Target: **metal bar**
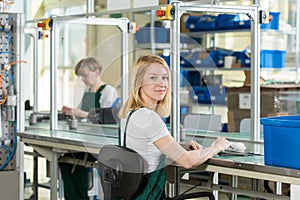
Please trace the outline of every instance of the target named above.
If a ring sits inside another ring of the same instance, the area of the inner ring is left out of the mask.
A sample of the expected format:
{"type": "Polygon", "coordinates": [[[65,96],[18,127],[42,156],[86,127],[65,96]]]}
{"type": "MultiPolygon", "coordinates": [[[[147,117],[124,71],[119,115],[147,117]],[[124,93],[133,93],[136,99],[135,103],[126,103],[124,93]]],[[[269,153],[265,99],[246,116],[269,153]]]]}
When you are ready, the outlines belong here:
{"type": "Polygon", "coordinates": [[[52,156],[50,172],[51,180],[50,186],[51,188],[50,199],[53,200],[57,200],[57,184],[58,176],[57,172],[58,166],[58,157],[57,153],[53,150],[52,152],[52,156]]]}
{"type": "Polygon", "coordinates": [[[155,34],[155,20],[154,15],[155,17],[155,11],[153,10],[151,11],[150,20],[150,39],[151,53],[154,54],[155,54],[156,45],[155,42],[156,41],[155,34]]]}
{"type": "MultiPolygon", "coordinates": [[[[258,19],[259,21],[259,13],[258,6],[255,6],[256,12],[252,15],[251,24],[251,36],[252,34],[251,41],[251,109],[251,123],[250,132],[253,134],[251,139],[256,141],[260,140],[260,53],[259,55],[260,49],[260,25],[258,19]]],[[[255,153],[256,152],[258,151],[254,149],[255,153]]]]}
{"type": "Polygon", "coordinates": [[[229,13],[237,13],[244,14],[255,13],[257,9],[256,10],[256,6],[246,6],[228,5],[204,5],[194,4],[194,2],[190,3],[186,3],[183,7],[182,5],[184,11],[187,12],[210,12],[229,13]]]}
{"type": "MultiPolygon", "coordinates": [[[[129,63],[129,44],[128,27],[129,21],[124,19],[122,25],[123,26],[119,26],[122,32],[122,50],[121,54],[122,58],[121,59],[122,65],[121,69],[122,85],[122,89],[121,94],[123,104],[126,100],[127,100],[129,91],[128,87],[129,79],[128,81],[129,63]]],[[[123,123],[122,121],[119,123],[123,123]]]]}
{"type": "Polygon", "coordinates": [[[24,30],[25,34],[29,34],[33,39],[33,89],[34,99],[33,112],[37,112],[38,110],[38,41],[39,33],[38,28],[32,27],[26,27],[24,30]]]}
{"type": "MultiPolygon", "coordinates": [[[[296,66],[296,81],[294,82],[299,83],[299,74],[298,76],[299,70],[299,66],[300,62],[299,58],[300,46],[299,47],[300,43],[300,33],[299,35],[300,31],[300,12],[297,12],[296,13],[296,33],[299,33],[297,34],[296,35],[296,47],[295,49],[296,53],[295,51],[296,58],[295,62],[296,66]]],[[[299,10],[300,8],[300,0],[297,0],[296,3],[296,10],[300,11],[299,10]]]]}
{"type": "Polygon", "coordinates": [[[220,191],[220,192],[237,194],[238,195],[242,195],[250,197],[262,198],[267,199],[285,200],[287,200],[290,198],[287,196],[281,196],[274,194],[263,192],[250,190],[237,188],[231,187],[230,186],[213,184],[212,187],[212,189],[220,191]]]}
{"type": "Polygon", "coordinates": [[[78,24],[95,25],[99,25],[116,26],[123,27],[124,25],[124,21],[128,21],[128,19],[124,18],[119,19],[117,18],[98,18],[94,17],[84,18],[74,18],[66,17],[62,18],[60,17],[56,17],[55,19],[55,23],[60,24],[70,23],[78,24]]]}
{"type": "Polygon", "coordinates": [[[87,0],[86,3],[86,17],[90,16],[93,12],[94,14],[94,0],[87,0]]]}
{"type": "Polygon", "coordinates": [[[56,20],[57,19],[53,18],[53,26],[51,30],[50,31],[50,77],[50,130],[56,130],[58,122],[57,109],[56,99],[57,95],[57,61],[56,63],[58,45],[56,44],[58,43],[57,38],[58,31],[57,30],[57,25],[56,20]]]}
{"type": "MultiPolygon", "coordinates": [[[[212,179],[213,184],[218,184],[219,180],[219,173],[218,172],[214,172],[213,177],[213,181],[212,179]]],[[[213,188],[213,193],[216,199],[218,199],[219,195],[219,191],[214,189],[213,188]]]]}
{"type": "MultiPolygon", "coordinates": [[[[25,81],[24,76],[24,72],[23,74],[24,68],[22,67],[22,63],[17,63],[16,68],[16,74],[17,78],[15,78],[15,86],[17,98],[18,99],[17,106],[17,130],[20,131],[24,131],[25,127],[25,111],[24,90],[24,83],[25,81]]],[[[17,27],[16,35],[18,39],[15,41],[17,41],[15,54],[16,56],[16,60],[21,60],[23,56],[21,52],[24,52],[25,43],[22,33],[21,35],[21,30],[25,29],[24,28],[24,15],[19,13],[18,14],[14,14],[12,15],[16,15],[17,27]]]]}
{"type": "Polygon", "coordinates": [[[32,184],[33,194],[35,199],[38,200],[38,154],[34,149],[33,156],[33,184],[32,182],[33,186],[32,184]]]}
{"type": "MultiPolygon", "coordinates": [[[[238,176],[233,175],[231,178],[231,185],[233,188],[237,188],[238,186],[238,176]]],[[[231,200],[237,200],[237,194],[235,194],[233,193],[231,197],[231,200]]]]}
{"type": "Polygon", "coordinates": [[[180,91],[180,38],[180,16],[181,18],[179,7],[179,2],[178,4],[177,2],[173,4],[175,8],[175,14],[174,18],[176,18],[171,22],[170,37],[171,41],[170,56],[170,63],[171,79],[172,83],[171,87],[172,91],[172,102],[171,123],[170,121],[171,127],[171,132],[175,140],[175,141],[180,142],[180,97],[179,99],[180,91]]]}

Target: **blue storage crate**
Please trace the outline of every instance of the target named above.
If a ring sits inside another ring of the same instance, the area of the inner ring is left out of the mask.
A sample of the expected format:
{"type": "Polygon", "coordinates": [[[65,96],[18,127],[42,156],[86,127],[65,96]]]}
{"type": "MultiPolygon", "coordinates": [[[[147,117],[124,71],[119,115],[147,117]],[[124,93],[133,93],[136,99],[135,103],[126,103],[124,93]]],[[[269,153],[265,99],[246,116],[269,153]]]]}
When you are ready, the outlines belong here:
{"type": "Polygon", "coordinates": [[[219,68],[224,67],[224,57],[232,54],[232,50],[218,49],[216,50],[209,50],[209,52],[205,51],[195,51],[191,59],[193,66],[201,68],[212,68],[217,67],[219,68]]]}
{"type": "Polygon", "coordinates": [[[186,28],[193,32],[194,31],[202,31],[213,30],[217,30],[218,28],[217,21],[217,17],[219,16],[213,15],[204,15],[200,16],[189,16],[186,22],[186,28]]]}
{"type": "Polygon", "coordinates": [[[183,67],[193,67],[192,62],[191,64],[192,52],[189,50],[182,50],[180,53],[180,65],[183,67]]]}
{"type": "Polygon", "coordinates": [[[247,29],[251,27],[251,22],[248,16],[247,15],[239,14],[219,14],[218,21],[218,27],[221,29],[247,29]]]}
{"type": "Polygon", "coordinates": [[[210,104],[227,105],[227,95],[226,88],[221,85],[217,85],[215,86],[195,86],[194,85],[193,90],[190,91],[190,97],[191,99],[195,99],[194,96],[198,97],[197,98],[197,102],[195,103],[206,104],[210,104]]]}
{"type": "Polygon", "coordinates": [[[278,117],[262,118],[260,121],[263,126],[264,136],[264,157],[266,165],[286,167],[300,169],[300,161],[299,157],[300,153],[299,143],[300,139],[300,115],[295,115],[293,116],[282,116],[278,117]]]}
{"type": "Polygon", "coordinates": [[[280,12],[269,12],[269,16],[270,15],[272,16],[272,20],[269,23],[265,24],[261,24],[261,29],[270,29],[279,30],[279,24],[280,16],[280,12]]]}
{"type": "Polygon", "coordinates": [[[199,31],[198,22],[200,18],[200,16],[189,16],[187,19],[185,24],[186,28],[190,30],[191,31],[199,31]]]}
{"type": "Polygon", "coordinates": [[[283,68],[285,65],[285,59],[286,51],[278,50],[261,50],[260,55],[260,64],[261,68],[283,68]]]}
{"type": "Polygon", "coordinates": [[[180,80],[180,86],[183,87],[195,86],[199,85],[200,81],[200,73],[197,71],[180,70],[181,75],[180,80]]]}
{"type": "Polygon", "coordinates": [[[137,43],[150,43],[150,34],[151,28],[154,28],[155,38],[155,42],[158,43],[169,43],[170,41],[170,30],[166,28],[160,27],[141,27],[140,30],[136,32],[135,37],[137,43]]]}
{"type": "Polygon", "coordinates": [[[212,15],[203,15],[203,17],[202,15],[198,21],[197,26],[199,30],[217,30],[218,28],[218,16],[212,15]]]}
{"type": "Polygon", "coordinates": [[[247,56],[246,51],[242,51],[244,52],[234,52],[233,51],[232,56],[235,56],[236,57],[236,61],[237,61],[244,67],[251,67],[251,58],[247,56]]]}

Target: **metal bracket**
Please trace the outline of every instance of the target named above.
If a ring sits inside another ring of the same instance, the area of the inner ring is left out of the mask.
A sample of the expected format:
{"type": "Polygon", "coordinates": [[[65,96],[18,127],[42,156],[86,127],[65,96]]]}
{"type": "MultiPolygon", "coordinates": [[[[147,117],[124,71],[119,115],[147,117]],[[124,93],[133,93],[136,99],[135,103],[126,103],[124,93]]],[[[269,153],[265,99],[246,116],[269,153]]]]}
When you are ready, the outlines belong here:
{"type": "Polygon", "coordinates": [[[269,11],[264,10],[260,10],[259,13],[259,23],[266,24],[270,22],[272,20],[272,16],[269,15],[269,11]]]}

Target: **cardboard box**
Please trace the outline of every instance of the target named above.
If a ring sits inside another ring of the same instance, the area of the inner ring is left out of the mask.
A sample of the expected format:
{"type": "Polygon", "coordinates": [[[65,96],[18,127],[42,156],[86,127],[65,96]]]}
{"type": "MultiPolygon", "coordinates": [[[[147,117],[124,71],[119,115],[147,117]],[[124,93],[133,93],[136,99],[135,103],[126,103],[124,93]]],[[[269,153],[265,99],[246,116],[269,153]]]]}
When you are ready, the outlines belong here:
{"type": "MultiPolygon", "coordinates": [[[[244,85],[250,85],[251,83],[251,71],[250,70],[248,71],[244,71],[246,78],[244,82],[244,85]]],[[[265,81],[261,76],[260,78],[260,84],[266,83],[265,82],[265,81]]]]}
{"type": "MultiPolygon", "coordinates": [[[[260,93],[261,96],[260,101],[260,116],[263,117],[278,116],[282,116],[296,114],[300,114],[300,98],[298,102],[298,98],[300,95],[300,85],[294,84],[271,84],[269,85],[262,85],[260,93]]],[[[228,132],[239,132],[239,127],[240,121],[245,118],[250,118],[250,110],[248,106],[251,101],[246,104],[241,105],[240,98],[241,94],[246,94],[250,95],[250,85],[238,88],[227,88],[227,96],[228,118],[228,132]]],[[[242,101],[246,101],[243,98],[242,101]]]]}

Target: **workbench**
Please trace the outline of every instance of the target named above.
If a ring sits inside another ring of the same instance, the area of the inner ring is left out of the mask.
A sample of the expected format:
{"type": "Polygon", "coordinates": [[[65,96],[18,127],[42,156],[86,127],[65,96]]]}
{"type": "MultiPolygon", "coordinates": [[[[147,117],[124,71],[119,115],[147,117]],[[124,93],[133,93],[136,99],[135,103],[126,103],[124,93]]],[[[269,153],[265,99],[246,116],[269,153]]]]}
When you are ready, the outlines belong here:
{"type": "MultiPolygon", "coordinates": [[[[276,199],[289,199],[294,200],[300,196],[300,170],[287,168],[268,166],[264,165],[264,156],[259,153],[263,148],[263,143],[247,140],[247,136],[240,133],[233,134],[190,131],[187,130],[187,139],[194,139],[201,143],[208,143],[218,136],[224,136],[233,141],[243,141],[251,152],[258,151],[257,154],[250,156],[216,156],[197,168],[186,170],[175,164],[173,166],[178,169],[180,173],[195,173],[204,171],[232,175],[238,177],[243,177],[280,182],[291,184],[291,198],[278,196],[276,199]]],[[[72,151],[87,152],[97,155],[102,146],[106,144],[118,144],[118,125],[79,125],[77,130],[69,130],[66,122],[58,124],[58,130],[49,130],[42,126],[28,128],[23,132],[19,132],[18,135],[23,143],[31,146],[36,151],[50,161],[51,165],[50,172],[51,180],[57,180],[58,164],[59,156],[64,153],[72,151]]],[[[57,200],[57,181],[51,181],[51,200],[57,200]]],[[[224,186],[220,186],[216,179],[209,189],[224,191],[224,186]]],[[[180,176],[176,176],[174,181],[178,188],[180,182],[180,176]]],[[[241,192],[231,187],[228,191],[235,193],[241,192]]],[[[260,195],[261,192],[253,191],[253,194],[260,195]]]]}

